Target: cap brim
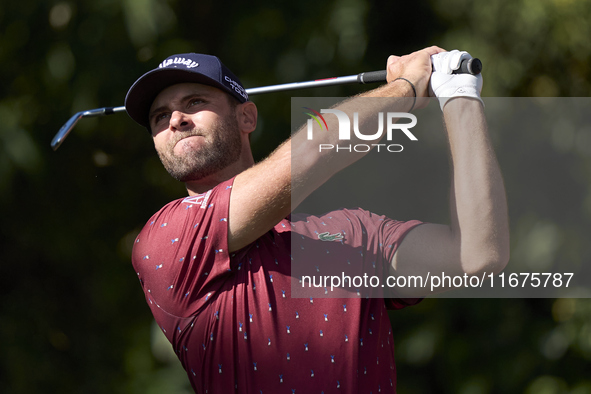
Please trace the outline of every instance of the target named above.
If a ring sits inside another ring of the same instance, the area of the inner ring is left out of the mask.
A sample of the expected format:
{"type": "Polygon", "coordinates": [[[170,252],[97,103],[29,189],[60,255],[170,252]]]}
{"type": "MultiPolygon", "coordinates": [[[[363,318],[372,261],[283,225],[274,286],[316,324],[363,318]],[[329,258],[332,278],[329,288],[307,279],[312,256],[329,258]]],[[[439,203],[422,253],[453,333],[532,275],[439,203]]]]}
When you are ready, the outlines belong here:
{"type": "Polygon", "coordinates": [[[166,88],[175,84],[182,83],[200,83],[219,88],[225,91],[228,89],[218,82],[208,77],[198,73],[175,68],[162,68],[153,70],[145,74],[133,84],[127,94],[125,101],[125,107],[127,112],[132,119],[144,127],[149,127],[149,110],[154,100],[159,93],[166,88]]]}

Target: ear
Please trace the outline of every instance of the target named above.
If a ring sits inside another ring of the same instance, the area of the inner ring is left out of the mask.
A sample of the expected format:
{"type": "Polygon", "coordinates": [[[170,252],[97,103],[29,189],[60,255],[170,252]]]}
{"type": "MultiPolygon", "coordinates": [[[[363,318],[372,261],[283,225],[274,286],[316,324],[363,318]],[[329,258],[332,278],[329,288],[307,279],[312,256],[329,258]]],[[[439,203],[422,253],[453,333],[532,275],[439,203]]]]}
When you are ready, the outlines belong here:
{"type": "Polygon", "coordinates": [[[249,134],[256,129],[258,112],[256,105],[252,101],[247,101],[247,102],[240,104],[236,107],[236,114],[239,127],[242,132],[249,134]]]}

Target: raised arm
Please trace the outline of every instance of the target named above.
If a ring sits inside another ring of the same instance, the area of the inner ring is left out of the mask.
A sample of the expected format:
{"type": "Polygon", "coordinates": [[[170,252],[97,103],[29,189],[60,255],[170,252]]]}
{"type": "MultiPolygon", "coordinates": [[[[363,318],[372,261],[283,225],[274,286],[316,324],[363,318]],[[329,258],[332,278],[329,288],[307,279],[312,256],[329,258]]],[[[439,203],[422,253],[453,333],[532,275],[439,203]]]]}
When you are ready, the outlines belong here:
{"type": "MultiPolygon", "coordinates": [[[[404,239],[394,256],[390,273],[396,276],[421,275],[424,279],[429,272],[431,276],[444,274],[449,276],[478,274],[484,272],[500,272],[509,260],[509,231],[506,196],[502,177],[489,136],[481,102],[478,97],[455,97],[448,100],[444,99],[454,95],[453,88],[440,97],[451,152],[452,170],[450,206],[451,225],[424,224],[413,229],[404,239]]],[[[428,289],[414,288],[398,288],[398,293],[404,296],[429,296],[428,289]]],[[[478,81],[468,81],[474,76],[461,76],[464,80],[455,87],[465,85],[467,81],[473,84],[479,92],[478,81]]],[[[450,287],[439,287],[435,292],[448,291],[450,287]]],[[[436,94],[439,86],[435,86],[436,94]]]]}
{"type": "MultiPolygon", "coordinates": [[[[338,137],[337,133],[316,133],[314,142],[306,139],[306,129],[302,128],[266,159],[240,174],[235,179],[230,201],[229,234],[229,250],[233,251],[244,247],[257,239],[290,213],[298,204],[333,175],[362,157],[362,153],[351,155],[338,155],[331,151],[318,152],[318,144],[338,144],[338,137]]],[[[405,112],[409,110],[413,100],[395,99],[405,97],[412,98],[415,93],[410,83],[396,78],[402,77],[413,83],[418,97],[428,97],[427,87],[431,71],[430,56],[443,50],[439,48],[431,47],[403,57],[391,56],[388,60],[387,66],[389,83],[379,88],[343,102],[337,108],[347,113],[358,112],[361,120],[380,111],[375,105],[380,105],[389,111],[405,112]],[[391,97],[391,100],[365,100],[366,97],[391,97]]],[[[326,117],[329,129],[334,130],[338,129],[337,119],[333,117],[326,117]]]]}

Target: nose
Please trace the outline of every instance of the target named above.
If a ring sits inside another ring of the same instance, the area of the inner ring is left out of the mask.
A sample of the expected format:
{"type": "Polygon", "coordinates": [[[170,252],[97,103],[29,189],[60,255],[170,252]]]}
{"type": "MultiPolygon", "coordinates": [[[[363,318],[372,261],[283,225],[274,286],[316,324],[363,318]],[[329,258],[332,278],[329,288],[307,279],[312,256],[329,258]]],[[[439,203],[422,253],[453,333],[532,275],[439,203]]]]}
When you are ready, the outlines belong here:
{"type": "Polygon", "coordinates": [[[180,111],[174,111],[171,115],[170,122],[170,126],[173,130],[177,130],[182,131],[192,127],[192,122],[190,116],[180,111]]]}

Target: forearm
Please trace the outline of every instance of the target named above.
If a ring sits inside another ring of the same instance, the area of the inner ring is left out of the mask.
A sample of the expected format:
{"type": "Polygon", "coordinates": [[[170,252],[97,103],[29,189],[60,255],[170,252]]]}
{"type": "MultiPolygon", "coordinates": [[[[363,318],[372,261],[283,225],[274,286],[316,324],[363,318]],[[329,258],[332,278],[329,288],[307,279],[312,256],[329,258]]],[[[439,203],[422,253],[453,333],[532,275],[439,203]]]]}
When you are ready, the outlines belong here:
{"type": "Polygon", "coordinates": [[[452,99],[444,106],[444,117],[450,145],[452,163],[451,208],[451,235],[460,247],[460,258],[462,266],[466,272],[489,270],[500,271],[506,264],[509,257],[509,232],[507,206],[504,184],[498,163],[489,137],[481,103],[475,99],[452,99]]]}
{"type": "MultiPolygon", "coordinates": [[[[339,146],[339,123],[336,115],[326,114],[327,130],[322,130],[315,124],[313,131],[314,139],[308,139],[307,125],[304,126],[278,148],[267,158],[255,166],[245,171],[236,177],[230,205],[230,220],[229,250],[233,251],[247,245],[286,216],[314,191],[340,170],[360,159],[366,152],[339,152],[335,149],[323,150],[318,147],[328,145],[339,146]],[[244,205],[249,206],[249,210],[233,209],[244,205]]],[[[356,97],[342,103],[335,108],[347,115],[349,119],[353,120],[353,111],[359,115],[359,128],[376,130],[378,112],[386,109],[392,111],[402,111],[407,102],[398,98],[387,98],[377,99],[366,97],[356,97]]],[[[410,87],[396,82],[379,89],[373,98],[381,94],[404,95],[410,87]]],[[[355,144],[360,141],[354,137],[348,143],[355,144]]]]}
{"type": "MultiPolygon", "coordinates": [[[[354,132],[350,132],[350,140],[339,140],[339,121],[336,115],[328,113],[323,116],[327,124],[327,130],[321,130],[319,125],[313,122],[313,139],[308,139],[307,125],[303,126],[291,139],[290,144],[282,148],[291,150],[292,164],[292,204],[297,204],[336,173],[365,156],[369,152],[341,151],[334,149],[320,149],[320,147],[335,146],[345,143],[351,146],[359,144],[378,144],[381,138],[370,141],[359,139],[354,132]]],[[[397,80],[343,102],[333,108],[346,114],[353,128],[354,118],[354,112],[358,117],[358,128],[368,134],[374,133],[378,128],[379,113],[396,112],[406,112],[410,110],[414,100],[414,92],[409,83],[403,80],[397,80]]],[[[382,127],[386,130],[386,120],[382,127]]],[[[382,132],[382,136],[387,133],[382,132]]]]}
{"type": "MultiPolygon", "coordinates": [[[[367,153],[360,152],[339,152],[335,150],[320,150],[319,145],[339,145],[339,123],[337,117],[331,113],[324,116],[329,130],[321,130],[315,123],[313,131],[314,139],[308,139],[307,125],[305,125],[264,160],[236,177],[230,207],[231,220],[230,224],[229,247],[232,252],[248,244],[289,214],[294,209],[308,196],[337,172],[358,160],[367,153]],[[248,211],[234,208],[248,205],[248,211]]],[[[413,95],[411,86],[403,81],[396,81],[363,95],[344,101],[335,108],[347,115],[352,121],[354,112],[358,114],[360,130],[377,130],[377,113],[387,111],[402,112],[410,109],[409,101],[396,96],[413,95]]],[[[351,144],[369,142],[357,139],[352,132],[351,144]]]]}

